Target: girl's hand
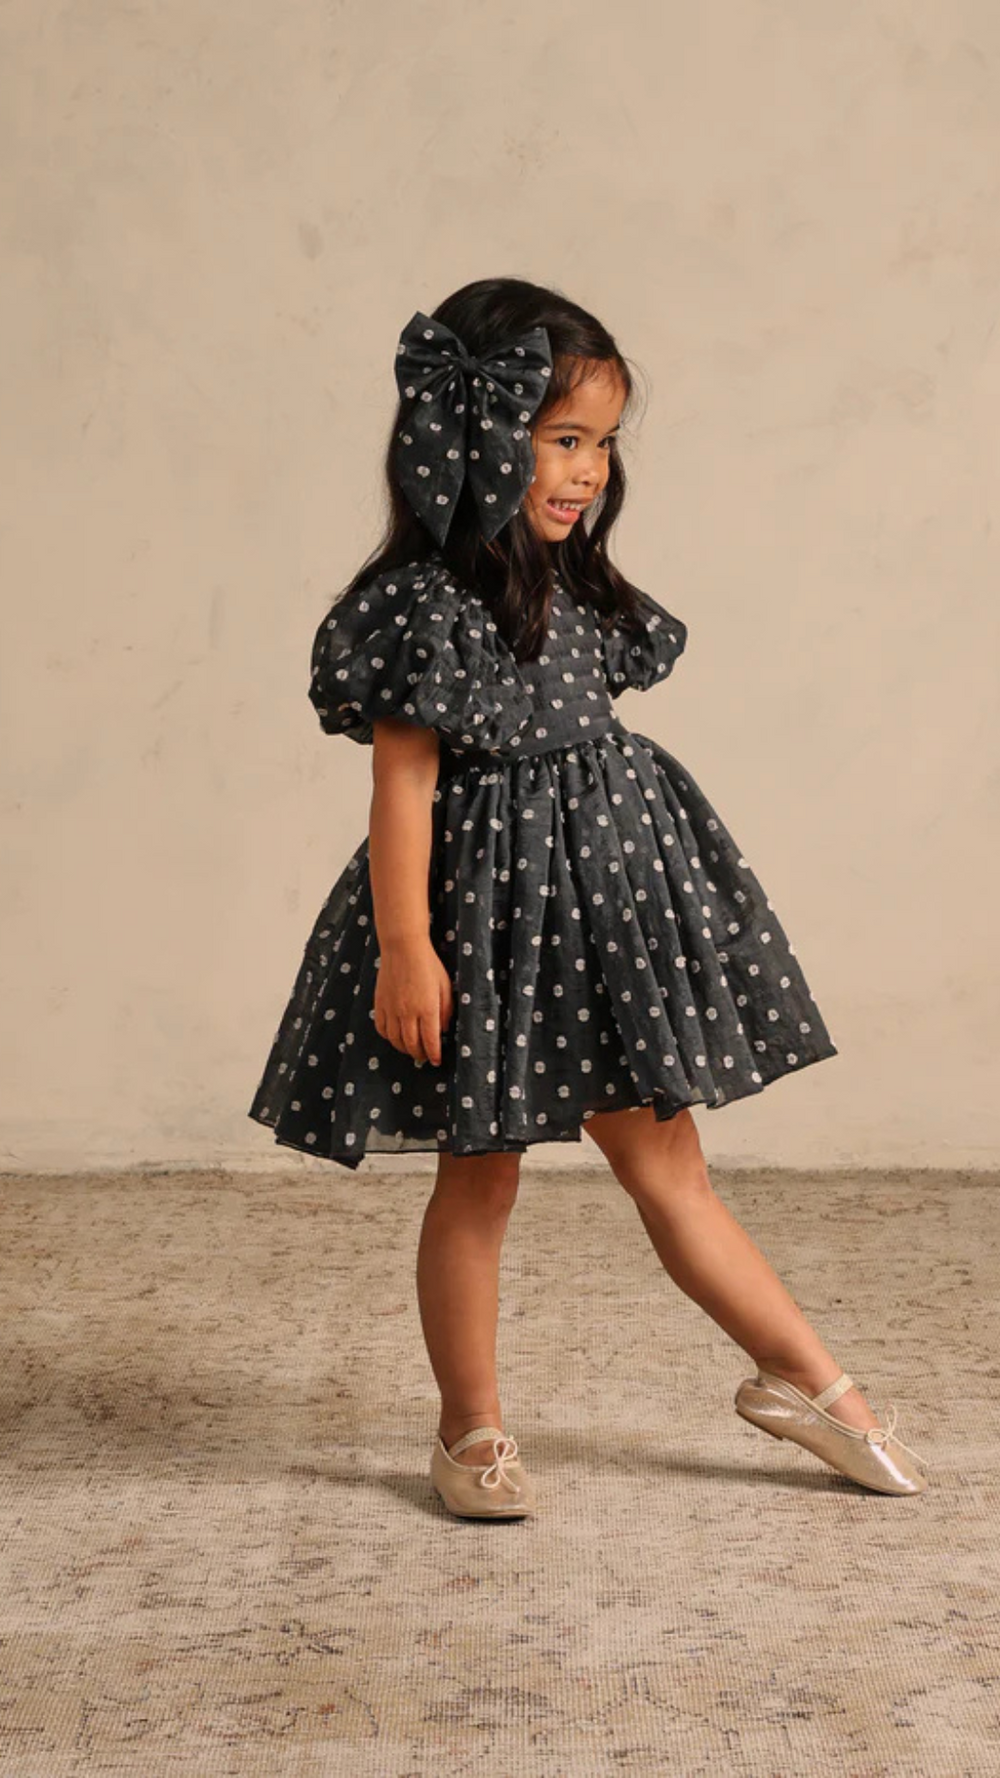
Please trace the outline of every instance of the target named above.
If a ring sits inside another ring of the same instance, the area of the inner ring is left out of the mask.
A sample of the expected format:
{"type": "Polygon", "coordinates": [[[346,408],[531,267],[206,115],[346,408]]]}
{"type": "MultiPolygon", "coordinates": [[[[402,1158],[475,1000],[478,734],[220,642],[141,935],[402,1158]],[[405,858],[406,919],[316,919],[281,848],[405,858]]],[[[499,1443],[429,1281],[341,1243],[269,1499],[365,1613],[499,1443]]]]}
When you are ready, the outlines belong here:
{"type": "Polygon", "coordinates": [[[377,1031],[398,1049],[418,1061],[441,1065],[441,1033],[449,1024],[453,1009],[453,989],[447,970],[431,943],[427,941],[381,947],[374,1002],[374,1020],[377,1031]]]}

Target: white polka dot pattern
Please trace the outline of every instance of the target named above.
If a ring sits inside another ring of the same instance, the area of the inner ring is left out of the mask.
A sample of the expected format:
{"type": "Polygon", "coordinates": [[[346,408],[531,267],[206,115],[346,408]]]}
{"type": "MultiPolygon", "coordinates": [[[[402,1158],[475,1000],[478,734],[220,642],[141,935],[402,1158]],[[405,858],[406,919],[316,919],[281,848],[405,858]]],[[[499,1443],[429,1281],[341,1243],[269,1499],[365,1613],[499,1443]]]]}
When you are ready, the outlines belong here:
{"type": "Polygon", "coordinates": [[[573,597],[557,581],[547,642],[537,660],[518,666],[483,600],[459,587],[436,551],[430,559],[386,572],[337,600],[318,630],[313,647],[310,695],[325,731],[370,744],[374,719],[389,717],[433,727],[451,750],[508,755],[560,749],[580,738],[594,739],[619,723],[611,701],[628,687],[644,689],[667,677],[686,643],[687,627],[646,594],[640,594],[644,625],[637,635],[618,625],[605,633],[592,608],[573,597]]]}
{"type": "Polygon", "coordinates": [[[645,634],[600,636],[593,614],[559,586],[543,660],[517,666],[479,602],[462,596],[440,564],[414,564],[334,609],[335,623],[317,636],[310,693],[325,729],[367,741],[379,710],[436,727],[444,743],[432,808],[431,937],[454,986],[454,1014],[442,1040],[442,1065],[418,1064],[378,1036],[372,1010],[379,955],[364,838],[331,891],[315,923],[249,1113],[285,1144],[356,1169],[366,1152],[523,1150],[541,1141],[580,1141],[583,1123],[598,1112],[648,1104],[662,1120],[691,1104],[716,1109],[838,1052],[776,914],[738,845],[690,773],[660,744],[623,726],[611,701],[627,685],[647,687],[667,675],[686,640],[685,626],[644,594],[645,634]]]}

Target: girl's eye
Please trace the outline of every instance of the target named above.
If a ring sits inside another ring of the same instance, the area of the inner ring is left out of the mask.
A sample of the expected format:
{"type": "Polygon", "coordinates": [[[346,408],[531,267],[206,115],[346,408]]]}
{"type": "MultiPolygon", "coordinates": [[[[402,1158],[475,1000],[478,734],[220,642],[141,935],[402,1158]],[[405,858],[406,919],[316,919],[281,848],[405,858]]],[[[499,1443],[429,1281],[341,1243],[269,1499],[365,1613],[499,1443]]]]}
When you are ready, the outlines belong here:
{"type": "MultiPolygon", "coordinates": [[[[564,435],[555,442],[562,444],[578,444],[579,441],[576,435],[564,435]]],[[[609,450],[614,441],[614,435],[610,435],[601,441],[602,445],[607,446],[609,450]]]]}

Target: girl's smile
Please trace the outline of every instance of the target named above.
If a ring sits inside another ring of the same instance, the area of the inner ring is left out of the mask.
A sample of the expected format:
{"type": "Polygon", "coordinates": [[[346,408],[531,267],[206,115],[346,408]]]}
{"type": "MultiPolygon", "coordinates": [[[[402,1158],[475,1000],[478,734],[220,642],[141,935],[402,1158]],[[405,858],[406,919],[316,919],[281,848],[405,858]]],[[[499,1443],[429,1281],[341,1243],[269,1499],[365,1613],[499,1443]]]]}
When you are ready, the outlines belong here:
{"type": "Polygon", "coordinates": [[[550,498],[546,500],[546,505],[559,521],[568,525],[574,522],[580,512],[589,504],[589,500],[575,501],[566,501],[550,498]]]}

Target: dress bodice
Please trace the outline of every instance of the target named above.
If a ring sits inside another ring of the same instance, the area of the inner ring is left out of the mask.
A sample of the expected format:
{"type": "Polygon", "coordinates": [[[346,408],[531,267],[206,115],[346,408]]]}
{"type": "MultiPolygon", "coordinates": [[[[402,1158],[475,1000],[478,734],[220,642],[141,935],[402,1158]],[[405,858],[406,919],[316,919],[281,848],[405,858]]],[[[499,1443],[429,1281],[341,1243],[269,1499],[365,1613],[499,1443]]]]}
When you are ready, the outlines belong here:
{"type": "Polygon", "coordinates": [[[503,753],[523,757],[557,750],[581,741],[597,739],[611,729],[620,731],[623,726],[616,713],[606,673],[605,654],[594,609],[578,601],[557,581],[551,604],[547,642],[536,660],[519,663],[518,672],[532,705],[529,722],[503,746],[503,753]]]}
{"type": "Polygon", "coordinates": [[[482,596],[460,586],[440,558],[400,565],[355,586],[335,603],[315,635],[310,693],[325,731],[371,744],[376,720],[394,717],[435,728],[446,751],[506,758],[546,753],[622,729],[612,702],[627,687],[645,689],[667,675],[686,644],[686,626],[647,594],[639,593],[639,626],[602,628],[595,608],[571,593],[556,575],[546,644],[536,661],[516,662],[482,596]]]}

